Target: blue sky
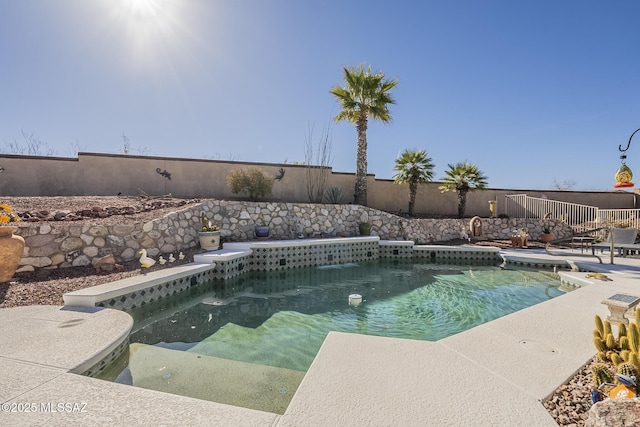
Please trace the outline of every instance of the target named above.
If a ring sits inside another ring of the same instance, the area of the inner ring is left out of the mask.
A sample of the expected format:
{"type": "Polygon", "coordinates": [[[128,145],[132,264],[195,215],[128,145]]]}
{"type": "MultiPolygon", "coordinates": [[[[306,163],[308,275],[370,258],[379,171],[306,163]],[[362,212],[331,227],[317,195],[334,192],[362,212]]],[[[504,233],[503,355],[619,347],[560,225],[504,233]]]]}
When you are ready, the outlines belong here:
{"type": "MultiPolygon", "coordinates": [[[[318,146],[322,127],[331,124],[333,171],[355,172],[356,130],[349,122],[331,123],[340,106],[328,91],[342,80],[342,66],[364,63],[400,81],[392,93],[398,104],[391,106],[392,124],[369,123],[368,170],[379,178],[392,178],[395,157],[405,149],[425,149],[435,164],[436,180],[442,177],[448,164],[467,160],[480,166],[492,188],[551,189],[558,183],[573,182],[575,190],[611,190],[620,161],[618,149],[640,125],[639,1],[633,0],[602,1],[582,0],[389,0],[0,0],[0,147],[23,143],[22,132],[36,137],[58,156],[73,156],[76,151],[121,153],[125,134],[134,154],[279,163],[303,162],[310,125],[316,128],[311,140],[318,146]]],[[[640,136],[629,148],[627,164],[640,175],[640,136]]]]}

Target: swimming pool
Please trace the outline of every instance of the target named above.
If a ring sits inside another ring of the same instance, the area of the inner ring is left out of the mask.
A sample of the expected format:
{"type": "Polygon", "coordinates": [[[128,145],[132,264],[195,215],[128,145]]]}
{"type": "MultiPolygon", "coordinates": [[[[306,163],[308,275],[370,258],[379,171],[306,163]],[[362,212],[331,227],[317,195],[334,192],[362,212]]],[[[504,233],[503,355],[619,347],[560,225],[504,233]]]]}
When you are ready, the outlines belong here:
{"type": "Polygon", "coordinates": [[[117,377],[116,381],[143,387],[279,413],[283,412],[329,331],[338,331],[392,337],[435,341],[560,295],[560,281],[552,272],[502,269],[488,266],[477,267],[427,264],[392,261],[370,261],[366,262],[265,273],[251,273],[241,277],[196,288],[185,295],[145,306],[131,313],[135,319],[128,364],[117,377]],[[349,304],[349,295],[362,295],[362,304],[349,304]]]}

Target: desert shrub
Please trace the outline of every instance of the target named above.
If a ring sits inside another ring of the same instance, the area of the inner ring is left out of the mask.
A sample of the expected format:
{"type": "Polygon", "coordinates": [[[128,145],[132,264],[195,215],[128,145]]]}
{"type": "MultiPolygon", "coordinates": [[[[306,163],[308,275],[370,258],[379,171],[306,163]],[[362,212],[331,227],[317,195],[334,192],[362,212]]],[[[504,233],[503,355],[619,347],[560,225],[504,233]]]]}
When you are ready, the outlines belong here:
{"type": "Polygon", "coordinates": [[[259,198],[271,195],[273,180],[267,177],[259,167],[251,167],[244,169],[236,169],[231,171],[227,176],[227,182],[231,190],[235,194],[243,194],[249,197],[250,200],[255,201],[259,198]]]}
{"type": "Polygon", "coordinates": [[[342,203],[343,197],[343,193],[341,188],[339,187],[331,187],[325,190],[325,198],[329,203],[334,204],[338,204],[342,203]]]}

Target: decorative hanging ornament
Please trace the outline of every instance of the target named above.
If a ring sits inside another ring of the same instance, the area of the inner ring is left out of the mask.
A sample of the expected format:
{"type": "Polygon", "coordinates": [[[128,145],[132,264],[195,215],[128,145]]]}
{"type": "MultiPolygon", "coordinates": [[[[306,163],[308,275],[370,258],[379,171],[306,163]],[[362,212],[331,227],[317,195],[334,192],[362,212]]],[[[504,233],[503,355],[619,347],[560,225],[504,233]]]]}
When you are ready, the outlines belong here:
{"type": "Polygon", "coordinates": [[[616,184],[614,184],[614,188],[627,188],[635,186],[631,181],[633,177],[633,174],[631,170],[626,164],[626,152],[630,147],[631,142],[634,135],[640,131],[640,128],[637,128],[631,135],[627,144],[626,148],[623,149],[622,145],[619,145],[619,150],[622,154],[620,157],[622,163],[615,175],[616,184]]]}
{"type": "Polygon", "coordinates": [[[633,174],[630,168],[623,162],[615,174],[616,185],[615,183],[613,188],[624,188],[633,187],[635,183],[631,182],[633,174]]]}

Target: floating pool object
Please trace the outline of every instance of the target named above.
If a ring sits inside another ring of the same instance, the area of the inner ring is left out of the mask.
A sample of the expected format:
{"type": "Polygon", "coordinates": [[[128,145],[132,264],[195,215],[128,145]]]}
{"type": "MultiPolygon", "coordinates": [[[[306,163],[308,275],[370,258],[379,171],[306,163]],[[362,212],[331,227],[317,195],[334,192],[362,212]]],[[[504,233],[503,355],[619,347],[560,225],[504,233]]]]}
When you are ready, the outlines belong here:
{"type": "Polygon", "coordinates": [[[362,302],[362,296],[359,294],[352,294],[348,296],[349,305],[356,307],[359,306],[362,302]]]}

